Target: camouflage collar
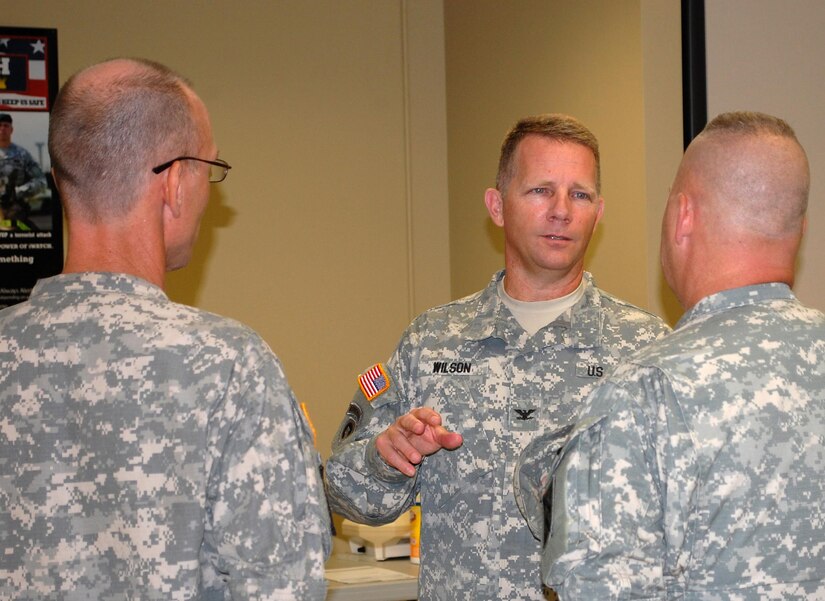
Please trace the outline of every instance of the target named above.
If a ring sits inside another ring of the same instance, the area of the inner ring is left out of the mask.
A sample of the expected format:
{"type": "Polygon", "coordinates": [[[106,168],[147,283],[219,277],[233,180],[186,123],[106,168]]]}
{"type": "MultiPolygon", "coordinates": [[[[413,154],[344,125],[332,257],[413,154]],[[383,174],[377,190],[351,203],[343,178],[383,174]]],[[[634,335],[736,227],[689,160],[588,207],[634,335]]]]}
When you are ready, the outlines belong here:
{"type": "Polygon", "coordinates": [[[775,282],[735,288],[718,292],[702,299],[682,316],[673,330],[677,330],[692,322],[702,319],[712,314],[743,306],[748,306],[772,300],[795,300],[795,296],[787,284],[775,282]]]}
{"type": "Polygon", "coordinates": [[[129,274],[104,272],[85,272],[77,273],[62,274],[39,280],[35,285],[31,294],[32,298],[39,296],[65,295],[70,293],[77,294],[97,294],[114,292],[124,294],[146,296],[167,299],[166,294],[162,289],[143,279],[129,274]]]}

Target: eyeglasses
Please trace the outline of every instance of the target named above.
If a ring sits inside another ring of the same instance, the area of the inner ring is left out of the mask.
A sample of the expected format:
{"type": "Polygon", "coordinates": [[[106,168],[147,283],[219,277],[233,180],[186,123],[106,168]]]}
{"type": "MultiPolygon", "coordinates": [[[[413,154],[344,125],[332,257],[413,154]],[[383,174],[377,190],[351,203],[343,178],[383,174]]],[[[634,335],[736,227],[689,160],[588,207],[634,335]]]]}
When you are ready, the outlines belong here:
{"type": "Polygon", "coordinates": [[[159,174],[173,165],[176,161],[187,160],[192,160],[204,163],[210,165],[209,182],[214,183],[222,182],[226,177],[231,166],[225,161],[221,159],[209,160],[188,156],[180,156],[151,169],[155,174],[159,174]]]}

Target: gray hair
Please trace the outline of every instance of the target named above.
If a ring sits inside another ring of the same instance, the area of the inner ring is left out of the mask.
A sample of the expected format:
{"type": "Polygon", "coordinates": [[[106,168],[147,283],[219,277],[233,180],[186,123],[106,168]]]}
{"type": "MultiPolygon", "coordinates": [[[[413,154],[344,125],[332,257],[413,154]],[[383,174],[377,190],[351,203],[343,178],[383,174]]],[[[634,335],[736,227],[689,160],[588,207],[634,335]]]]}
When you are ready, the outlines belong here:
{"type": "Polygon", "coordinates": [[[153,175],[151,168],[178,155],[197,153],[200,133],[193,115],[188,82],[181,76],[161,64],[141,59],[125,59],[129,67],[111,77],[94,79],[88,73],[113,61],[93,66],[72,76],[64,85],[57,96],[50,118],[48,146],[54,171],[64,196],[69,197],[73,208],[86,219],[95,221],[127,214],[153,175]]]}

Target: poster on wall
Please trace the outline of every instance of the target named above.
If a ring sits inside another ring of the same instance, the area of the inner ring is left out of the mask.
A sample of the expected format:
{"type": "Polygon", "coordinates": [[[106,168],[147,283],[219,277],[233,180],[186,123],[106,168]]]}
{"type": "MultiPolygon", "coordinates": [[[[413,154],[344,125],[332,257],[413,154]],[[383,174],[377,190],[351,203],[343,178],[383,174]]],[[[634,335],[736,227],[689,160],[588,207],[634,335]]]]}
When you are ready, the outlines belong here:
{"type": "Polygon", "coordinates": [[[0,309],[25,300],[38,279],[60,273],[63,264],[62,215],[59,197],[50,173],[51,165],[47,147],[49,114],[58,89],[56,30],[0,27],[0,309]]]}

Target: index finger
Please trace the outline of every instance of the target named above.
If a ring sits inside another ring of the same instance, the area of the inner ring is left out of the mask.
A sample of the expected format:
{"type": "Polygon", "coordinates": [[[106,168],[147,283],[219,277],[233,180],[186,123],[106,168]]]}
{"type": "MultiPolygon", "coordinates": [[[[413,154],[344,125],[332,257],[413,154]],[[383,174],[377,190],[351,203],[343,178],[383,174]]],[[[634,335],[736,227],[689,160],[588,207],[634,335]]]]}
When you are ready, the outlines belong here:
{"type": "Polygon", "coordinates": [[[418,407],[410,411],[409,414],[428,425],[436,427],[442,425],[442,419],[439,413],[432,409],[427,407],[418,407]]]}

